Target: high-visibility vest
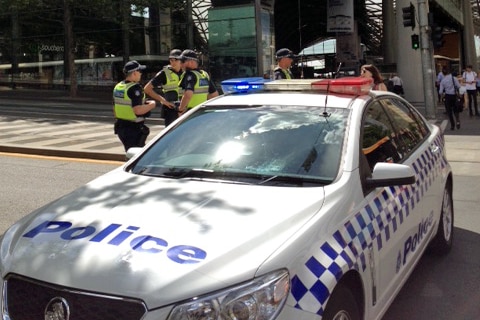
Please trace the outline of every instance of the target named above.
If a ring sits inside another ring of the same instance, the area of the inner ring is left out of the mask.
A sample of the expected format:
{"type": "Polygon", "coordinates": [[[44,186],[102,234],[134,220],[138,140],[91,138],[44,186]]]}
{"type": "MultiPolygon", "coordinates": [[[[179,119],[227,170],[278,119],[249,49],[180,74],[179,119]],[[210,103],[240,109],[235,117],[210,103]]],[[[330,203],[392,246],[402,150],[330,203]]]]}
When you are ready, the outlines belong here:
{"type": "Polygon", "coordinates": [[[284,75],[285,76],[284,79],[292,79],[292,76],[290,71],[286,69],[283,69],[279,67],[278,67],[273,71],[278,72],[276,71],[281,71],[284,75]]]}
{"type": "MultiPolygon", "coordinates": [[[[198,70],[189,70],[194,73],[197,79],[194,87],[194,91],[192,97],[187,105],[187,109],[190,109],[206,101],[207,101],[209,86],[209,74],[202,70],[196,71],[198,70]]],[[[183,80],[185,73],[181,77],[180,82],[183,80]]]]}
{"type": "Polygon", "coordinates": [[[165,74],[166,78],[166,82],[163,86],[162,84],[162,89],[164,93],[172,92],[176,92],[179,101],[181,98],[183,94],[183,89],[179,87],[179,82],[181,77],[173,70],[172,70],[170,66],[166,66],[162,69],[165,74]]]}
{"type": "Polygon", "coordinates": [[[127,93],[129,89],[133,86],[138,84],[136,82],[132,82],[126,83],[123,81],[116,85],[113,92],[114,104],[114,116],[118,119],[126,120],[136,122],[142,121],[145,119],[143,117],[139,117],[135,114],[132,106],[132,102],[127,93]]]}

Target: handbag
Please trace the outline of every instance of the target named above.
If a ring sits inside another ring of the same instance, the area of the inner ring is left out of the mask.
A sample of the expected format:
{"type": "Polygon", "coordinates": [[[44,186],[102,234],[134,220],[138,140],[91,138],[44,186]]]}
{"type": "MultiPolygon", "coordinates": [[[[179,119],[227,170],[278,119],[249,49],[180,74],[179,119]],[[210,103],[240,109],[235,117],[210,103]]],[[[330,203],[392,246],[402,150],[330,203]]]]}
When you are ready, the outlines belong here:
{"type": "Polygon", "coordinates": [[[455,105],[454,112],[461,113],[459,112],[463,112],[464,108],[464,96],[458,93],[456,95],[455,101],[455,105]]]}
{"type": "Polygon", "coordinates": [[[456,95],[455,98],[454,112],[457,113],[463,112],[464,108],[464,97],[463,95],[459,93],[459,89],[455,86],[455,83],[453,79],[453,74],[452,76],[452,80],[455,90],[456,95]]]}

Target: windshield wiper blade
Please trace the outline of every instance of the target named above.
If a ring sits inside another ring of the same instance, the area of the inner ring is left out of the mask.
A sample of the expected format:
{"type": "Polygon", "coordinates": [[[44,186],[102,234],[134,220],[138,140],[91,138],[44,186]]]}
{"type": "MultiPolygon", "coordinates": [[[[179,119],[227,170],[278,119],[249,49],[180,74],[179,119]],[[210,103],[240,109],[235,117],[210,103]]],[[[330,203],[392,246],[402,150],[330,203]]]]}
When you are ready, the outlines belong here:
{"type": "Polygon", "coordinates": [[[158,172],[145,172],[145,170],[141,170],[141,174],[145,175],[178,179],[189,178],[205,178],[227,180],[232,182],[262,185],[267,184],[273,185],[278,184],[303,186],[305,184],[328,184],[332,181],[319,178],[312,178],[288,175],[270,175],[262,173],[235,171],[223,171],[201,168],[165,168],[158,172]]]}
{"type": "Polygon", "coordinates": [[[214,175],[216,173],[214,170],[197,168],[193,168],[189,169],[178,169],[168,170],[163,172],[162,175],[165,176],[181,179],[181,178],[192,177],[206,177],[214,175]]]}
{"type": "Polygon", "coordinates": [[[316,185],[320,184],[324,185],[332,182],[332,180],[328,180],[320,178],[310,177],[312,178],[305,177],[286,175],[274,175],[267,178],[266,179],[264,175],[262,181],[257,184],[260,185],[270,183],[277,183],[295,185],[302,186],[305,184],[312,184],[316,185]]]}

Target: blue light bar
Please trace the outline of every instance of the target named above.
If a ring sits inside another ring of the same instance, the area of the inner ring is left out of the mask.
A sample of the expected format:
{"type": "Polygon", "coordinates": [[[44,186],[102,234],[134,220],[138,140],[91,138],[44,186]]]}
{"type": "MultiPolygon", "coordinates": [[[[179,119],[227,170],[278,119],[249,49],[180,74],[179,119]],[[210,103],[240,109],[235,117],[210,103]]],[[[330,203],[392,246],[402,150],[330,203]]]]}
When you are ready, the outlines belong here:
{"type": "Polygon", "coordinates": [[[222,81],[221,85],[222,89],[225,94],[232,93],[249,93],[255,91],[263,90],[264,86],[264,83],[271,81],[270,79],[265,79],[261,77],[252,77],[248,78],[236,78],[222,81]]]}

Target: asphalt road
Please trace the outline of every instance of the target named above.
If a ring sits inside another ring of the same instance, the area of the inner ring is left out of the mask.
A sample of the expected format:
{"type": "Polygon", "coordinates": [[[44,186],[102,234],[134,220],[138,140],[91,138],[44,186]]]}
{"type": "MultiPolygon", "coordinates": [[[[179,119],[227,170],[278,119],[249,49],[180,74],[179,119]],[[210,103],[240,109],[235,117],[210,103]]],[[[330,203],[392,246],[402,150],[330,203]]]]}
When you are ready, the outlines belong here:
{"type": "Polygon", "coordinates": [[[56,158],[16,154],[0,154],[0,174],[2,181],[0,185],[0,211],[1,215],[0,224],[0,235],[13,223],[34,210],[62,196],[101,175],[119,166],[121,162],[105,161],[96,161],[62,158],[56,158]]]}
{"type": "MultiPolygon", "coordinates": [[[[112,111],[112,107],[106,103],[100,104],[89,104],[85,103],[81,104],[72,104],[71,102],[51,101],[45,103],[40,103],[34,104],[29,101],[23,101],[7,100],[2,103],[1,96],[0,98],[0,114],[6,116],[21,116],[31,118],[45,118],[58,119],[79,120],[112,123],[113,114],[112,111]]],[[[160,108],[157,108],[152,111],[152,116],[148,119],[149,123],[159,124],[159,123],[163,124],[163,119],[161,117],[160,108]]]]}

